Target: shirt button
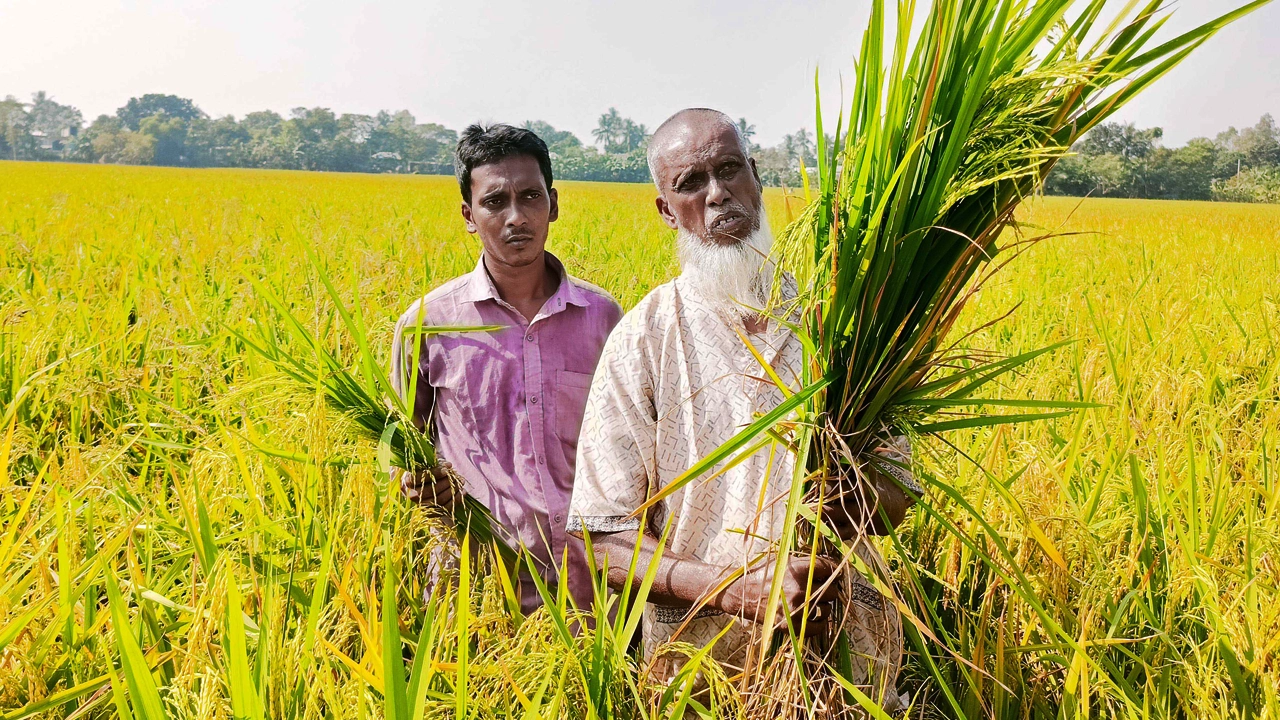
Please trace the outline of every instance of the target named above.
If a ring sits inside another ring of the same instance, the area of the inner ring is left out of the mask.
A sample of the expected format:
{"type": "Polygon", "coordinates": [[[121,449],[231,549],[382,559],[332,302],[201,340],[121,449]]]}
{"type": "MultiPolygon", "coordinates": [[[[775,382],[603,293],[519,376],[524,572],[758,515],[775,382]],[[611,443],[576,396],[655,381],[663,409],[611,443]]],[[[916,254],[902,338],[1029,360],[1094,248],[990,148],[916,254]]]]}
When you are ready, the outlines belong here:
{"type": "Polygon", "coordinates": [[[532,398],[531,396],[531,403],[536,404],[538,403],[538,398],[537,396],[533,396],[532,398]]]}
{"type": "Polygon", "coordinates": [[[532,335],[531,334],[527,336],[526,339],[529,342],[533,342],[534,339],[532,335]]]}
{"type": "Polygon", "coordinates": [[[562,523],[563,521],[563,516],[559,514],[555,514],[554,521],[558,524],[562,523]]]}
{"type": "Polygon", "coordinates": [[[545,459],[540,457],[538,461],[540,465],[543,464],[545,464],[545,459]]]}

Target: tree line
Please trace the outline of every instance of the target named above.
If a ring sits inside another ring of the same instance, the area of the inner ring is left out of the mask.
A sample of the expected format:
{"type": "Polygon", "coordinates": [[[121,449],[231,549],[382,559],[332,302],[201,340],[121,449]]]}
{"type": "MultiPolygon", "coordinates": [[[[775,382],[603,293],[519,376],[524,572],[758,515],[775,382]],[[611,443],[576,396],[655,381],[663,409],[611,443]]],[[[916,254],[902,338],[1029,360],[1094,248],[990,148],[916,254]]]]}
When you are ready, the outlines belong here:
{"type": "Polygon", "coordinates": [[[1162,146],[1162,128],[1141,129],[1132,124],[1107,123],[1092,130],[1073,148],[1074,154],[1060,160],[1047,180],[1045,193],[1058,195],[1280,203],[1280,130],[1271,114],[1266,114],[1256,125],[1239,130],[1233,127],[1212,138],[1197,138],[1176,149],[1162,146]]]}
{"type": "MultiPolygon", "coordinates": [[[[338,114],[327,108],[294,108],[287,118],[269,109],[235,116],[211,117],[189,99],[163,93],[131,98],[112,115],[102,114],[86,126],[81,111],[37,91],[27,103],[10,95],[0,102],[0,158],[197,167],[238,167],[384,173],[451,174],[457,132],[437,123],[420,123],[408,110],[362,114],[338,114]]],[[[1198,138],[1177,149],[1163,147],[1161,128],[1140,129],[1131,124],[1107,123],[1091,131],[1057,165],[1046,182],[1046,194],[1111,197],[1280,202],[1280,130],[1270,114],[1252,128],[1226,130],[1213,139],[1198,138]]],[[[646,158],[650,129],[611,108],[600,116],[588,142],[538,119],[522,123],[548,143],[557,177],[572,180],[650,182],[646,158]]],[[[816,165],[816,137],[803,127],[770,148],[755,144],[756,127],[742,117],[737,126],[750,147],[765,185],[800,188],[802,167],[812,173],[816,165]]]]}
{"type": "Polygon", "coordinates": [[[327,108],[294,108],[288,118],[269,110],[249,113],[239,120],[232,116],[212,118],[189,99],[159,93],[132,98],[112,115],[101,115],[86,127],[79,109],[53,101],[45,92],[37,92],[29,104],[10,96],[0,102],[0,157],[17,160],[52,160],[194,167],[240,167],[371,172],[452,172],[451,156],[458,134],[436,123],[419,123],[408,111],[337,115],[327,108]]]}
{"type": "MultiPolygon", "coordinates": [[[[362,114],[338,114],[327,108],[294,108],[287,118],[270,110],[249,113],[238,119],[233,116],[212,117],[189,99],[161,93],[131,98],[113,114],[101,115],[86,125],[80,110],[57,102],[45,92],[36,92],[29,103],[8,95],[0,104],[0,159],[39,160],[195,167],[240,167],[386,173],[451,174],[457,131],[435,123],[420,123],[408,110],[362,114]]],[[[590,142],[538,119],[522,123],[547,141],[557,177],[576,180],[650,182],[646,153],[651,130],[611,108],[600,116],[590,142]]],[[[799,187],[801,163],[815,167],[813,135],[802,128],[775,147],[763,148],[751,143],[766,184],[799,187]]],[[[755,127],[743,118],[738,125],[749,142],[755,135],[755,127]]]]}

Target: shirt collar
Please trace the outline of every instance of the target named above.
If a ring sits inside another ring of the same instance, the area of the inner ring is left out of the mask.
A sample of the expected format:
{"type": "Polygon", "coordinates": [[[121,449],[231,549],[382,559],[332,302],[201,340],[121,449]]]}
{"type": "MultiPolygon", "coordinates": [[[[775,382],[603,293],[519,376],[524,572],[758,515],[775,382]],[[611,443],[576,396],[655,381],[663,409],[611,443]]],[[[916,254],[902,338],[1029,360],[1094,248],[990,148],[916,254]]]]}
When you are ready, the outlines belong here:
{"type": "MultiPolygon", "coordinates": [[[[544,306],[547,315],[563,309],[566,304],[588,307],[589,303],[587,295],[570,277],[561,261],[549,251],[544,254],[551,268],[559,277],[559,285],[555,293],[549,298],[544,306]]],[[[466,287],[460,298],[463,302],[476,303],[488,300],[503,302],[485,266],[482,252],[474,270],[469,274],[466,287]]]]}

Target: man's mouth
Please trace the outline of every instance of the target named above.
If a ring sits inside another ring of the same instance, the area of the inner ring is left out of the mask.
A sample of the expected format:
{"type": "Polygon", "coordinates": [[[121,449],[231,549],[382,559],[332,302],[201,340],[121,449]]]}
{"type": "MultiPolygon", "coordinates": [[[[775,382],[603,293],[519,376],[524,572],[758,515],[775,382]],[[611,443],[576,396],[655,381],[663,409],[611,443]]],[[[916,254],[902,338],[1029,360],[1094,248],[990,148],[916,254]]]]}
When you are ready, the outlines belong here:
{"type": "Polygon", "coordinates": [[[748,221],[745,214],[735,211],[726,211],[715,218],[712,222],[709,227],[710,232],[722,234],[733,234],[745,230],[748,221]]]}
{"type": "Polygon", "coordinates": [[[509,245],[526,245],[534,239],[532,235],[518,235],[510,237],[505,240],[505,243],[509,245]]]}

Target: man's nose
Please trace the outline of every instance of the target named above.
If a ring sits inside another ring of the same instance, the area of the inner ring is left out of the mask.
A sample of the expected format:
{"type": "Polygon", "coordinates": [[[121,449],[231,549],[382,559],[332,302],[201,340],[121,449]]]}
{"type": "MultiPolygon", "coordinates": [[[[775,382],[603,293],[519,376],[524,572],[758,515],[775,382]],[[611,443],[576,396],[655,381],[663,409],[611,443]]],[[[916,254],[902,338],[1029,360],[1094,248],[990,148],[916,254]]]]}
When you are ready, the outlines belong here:
{"type": "Polygon", "coordinates": [[[528,224],[528,218],[525,212],[520,208],[517,202],[508,211],[506,221],[506,226],[511,227],[520,227],[528,224]]]}
{"type": "Polygon", "coordinates": [[[725,183],[713,177],[710,181],[707,188],[706,203],[711,206],[717,206],[722,204],[732,197],[725,183]]]}

